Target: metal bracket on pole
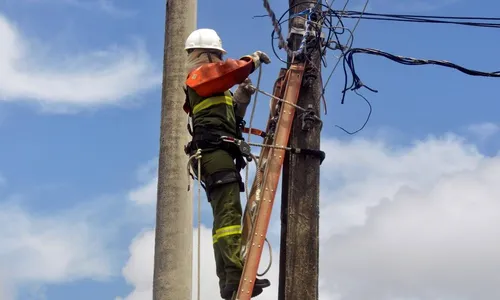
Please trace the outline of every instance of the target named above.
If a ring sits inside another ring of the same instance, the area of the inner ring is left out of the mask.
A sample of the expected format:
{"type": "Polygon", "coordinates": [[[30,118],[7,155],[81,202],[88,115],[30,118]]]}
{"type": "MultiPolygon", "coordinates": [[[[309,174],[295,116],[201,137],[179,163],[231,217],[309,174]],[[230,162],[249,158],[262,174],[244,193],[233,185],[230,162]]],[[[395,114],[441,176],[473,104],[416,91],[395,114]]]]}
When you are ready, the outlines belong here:
{"type": "Polygon", "coordinates": [[[289,33],[287,38],[291,38],[289,37],[293,34],[297,34],[303,36],[304,36],[306,31],[304,26],[304,28],[302,28],[294,26],[292,26],[289,33]]]}

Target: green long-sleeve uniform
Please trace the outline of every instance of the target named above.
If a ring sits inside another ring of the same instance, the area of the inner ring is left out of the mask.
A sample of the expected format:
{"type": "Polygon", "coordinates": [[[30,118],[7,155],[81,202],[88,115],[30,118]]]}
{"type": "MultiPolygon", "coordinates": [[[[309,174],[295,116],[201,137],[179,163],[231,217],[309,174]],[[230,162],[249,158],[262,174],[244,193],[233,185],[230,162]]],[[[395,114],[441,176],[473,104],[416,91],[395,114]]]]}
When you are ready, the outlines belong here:
{"type": "MultiPolygon", "coordinates": [[[[237,148],[231,149],[222,149],[217,146],[210,147],[209,140],[220,136],[227,136],[239,138],[241,134],[238,129],[234,111],[232,94],[229,90],[222,94],[214,95],[208,98],[200,97],[191,87],[186,87],[186,105],[191,113],[193,133],[190,154],[194,153],[197,146],[204,149],[201,160],[201,179],[206,187],[208,200],[212,206],[213,214],[213,244],[217,274],[221,291],[226,284],[238,284],[243,266],[240,256],[241,244],[241,228],[242,208],[240,200],[240,194],[242,187],[239,171],[234,161],[238,155],[237,148]]],[[[195,161],[194,170],[197,170],[195,161]]]]}

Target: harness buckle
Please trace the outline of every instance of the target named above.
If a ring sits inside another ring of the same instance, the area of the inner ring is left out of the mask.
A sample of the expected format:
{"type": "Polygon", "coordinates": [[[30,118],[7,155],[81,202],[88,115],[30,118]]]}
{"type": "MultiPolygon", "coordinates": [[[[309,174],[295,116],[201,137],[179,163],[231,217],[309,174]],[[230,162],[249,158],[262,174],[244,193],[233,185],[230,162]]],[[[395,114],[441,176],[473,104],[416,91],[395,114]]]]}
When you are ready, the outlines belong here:
{"type": "Polygon", "coordinates": [[[242,140],[227,136],[221,136],[220,139],[224,142],[231,143],[237,145],[242,155],[246,158],[248,162],[252,161],[251,150],[251,148],[249,144],[242,140]]]}

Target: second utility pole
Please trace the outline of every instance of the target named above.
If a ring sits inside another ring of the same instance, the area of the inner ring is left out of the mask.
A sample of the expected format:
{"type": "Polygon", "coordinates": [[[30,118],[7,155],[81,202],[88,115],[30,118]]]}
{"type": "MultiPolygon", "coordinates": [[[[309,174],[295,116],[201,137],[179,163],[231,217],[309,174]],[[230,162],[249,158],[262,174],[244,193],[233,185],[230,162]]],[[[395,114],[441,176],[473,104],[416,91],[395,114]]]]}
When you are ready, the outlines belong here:
{"type": "Polygon", "coordinates": [[[182,87],[186,76],[185,67],[187,56],[184,50],[184,42],[196,26],[196,18],[197,0],[166,0],[166,14],[162,98],[157,200],[156,225],[153,283],[153,300],[192,300],[192,259],[193,228],[192,193],[187,191],[189,179],[186,173],[188,158],[184,152],[183,147],[190,140],[186,127],[187,119],[182,109],[185,97],[182,87]]]}
{"type": "MultiPolygon", "coordinates": [[[[319,256],[319,197],[320,157],[301,154],[286,153],[283,170],[282,192],[280,261],[279,300],[313,300],[318,299],[319,256]]],[[[298,105],[304,108],[310,108],[312,114],[319,117],[322,88],[320,79],[321,73],[321,58],[318,50],[314,50],[306,65],[306,69],[298,101],[298,105]]],[[[320,122],[309,119],[302,111],[297,110],[289,141],[290,146],[299,148],[316,150],[320,148],[320,122]]],[[[289,0],[289,6],[294,8],[288,13],[291,15],[308,9],[311,2],[302,0],[289,0]]],[[[292,34],[289,41],[290,48],[294,50],[298,48],[302,38],[302,34],[292,34]]],[[[293,26],[303,30],[305,26],[304,18],[293,18],[289,25],[289,29],[293,26]]],[[[290,56],[287,61],[291,62],[290,56]]]]}

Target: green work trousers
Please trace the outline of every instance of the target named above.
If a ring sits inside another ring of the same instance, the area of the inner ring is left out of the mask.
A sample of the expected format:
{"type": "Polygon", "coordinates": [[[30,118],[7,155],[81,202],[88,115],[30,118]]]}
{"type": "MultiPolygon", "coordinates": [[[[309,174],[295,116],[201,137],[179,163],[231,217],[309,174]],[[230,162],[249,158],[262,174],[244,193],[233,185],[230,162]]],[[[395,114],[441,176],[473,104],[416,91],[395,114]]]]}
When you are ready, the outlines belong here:
{"type": "MultiPolygon", "coordinates": [[[[242,208],[240,200],[240,186],[239,182],[231,182],[215,186],[206,194],[209,200],[213,211],[213,244],[216,266],[216,272],[219,279],[220,290],[227,284],[239,283],[243,267],[243,263],[241,259],[241,228],[242,208]]],[[[202,153],[201,164],[202,180],[205,181],[206,177],[222,170],[237,171],[235,166],[233,157],[225,150],[218,149],[213,151],[202,153]]]]}

